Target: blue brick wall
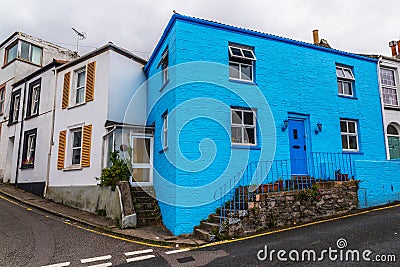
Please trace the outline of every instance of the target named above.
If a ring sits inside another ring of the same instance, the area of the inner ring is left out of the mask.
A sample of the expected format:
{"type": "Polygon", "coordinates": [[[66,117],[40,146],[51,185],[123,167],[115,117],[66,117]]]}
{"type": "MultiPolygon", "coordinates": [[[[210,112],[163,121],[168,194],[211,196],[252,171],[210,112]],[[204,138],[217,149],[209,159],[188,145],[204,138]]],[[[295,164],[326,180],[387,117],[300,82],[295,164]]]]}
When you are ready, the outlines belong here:
{"type": "Polygon", "coordinates": [[[359,185],[359,206],[362,208],[386,204],[395,201],[400,201],[400,161],[370,161],[360,160],[355,162],[355,166],[357,178],[361,181],[359,185]]]}
{"type": "Polygon", "coordinates": [[[276,39],[241,33],[225,29],[206,26],[178,19],[174,23],[169,33],[153,56],[146,73],[151,76],[149,84],[149,104],[157,103],[153,109],[149,110],[149,124],[155,126],[155,147],[154,168],[161,174],[153,176],[157,194],[174,200],[167,204],[160,203],[164,224],[175,234],[189,233],[193,231],[193,226],[197,225],[218,207],[220,203],[214,200],[214,192],[233,177],[250,162],[275,159],[289,159],[289,140],[287,131],[281,132],[282,123],[290,116],[300,116],[306,119],[308,151],[319,152],[342,152],[340,130],[340,118],[359,120],[360,152],[353,155],[356,160],[385,160],[385,152],[378,84],[376,62],[343,53],[331,52],[325,49],[316,49],[293,42],[283,42],[276,39]],[[230,109],[231,106],[256,108],[258,117],[257,146],[250,150],[230,146],[230,109]],[[255,66],[255,84],[246,84],[229,81],[228,60],[228,42],[253,46],[257,59],[255,66]],[[355,77],[355,99],[338,97],[335,63],[352,66],[355,77]],[[170,82],[160,93],[161,77],[155,76],[160,56],[167,44],[170,50],[170,82]],[[168,136],[169,148],[165,151],[161,151],[162,114],[167,110],[170,114],[168,136]],[[314,133],[317,121],[323,122],[323,130],[318,134],[314,133]],[[161,176],[179,186],[174,186],[160,182],[161,176]]]}

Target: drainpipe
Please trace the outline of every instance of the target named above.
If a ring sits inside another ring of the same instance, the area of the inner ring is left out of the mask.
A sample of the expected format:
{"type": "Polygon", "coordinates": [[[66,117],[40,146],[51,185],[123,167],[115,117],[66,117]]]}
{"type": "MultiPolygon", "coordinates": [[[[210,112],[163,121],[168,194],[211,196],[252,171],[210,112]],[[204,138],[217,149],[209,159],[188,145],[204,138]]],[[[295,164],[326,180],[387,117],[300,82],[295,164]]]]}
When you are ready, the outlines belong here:
{"type": "MultiPolygon", "coordinates": [[[[25,107],[26,91],[26,87],[27,81],[25,77],[24,82],[24,88],[23,92],[24,96],[23,95],[22,105],[21,120],[19,137],[18,146],[18,152],[16,169],[15,184],[15,186],[18,186],[18,182],[19,168],[21,152],[21,144],[23,131],[24,121],[25,107]]],[[[21,107],[21,103],[20,101],[20,105],[21,107]]]]}
{"type": "Polygon", "coordinates": [[[52,148],[54,144],[54,135],[55,115],[56,103],[57,89],[57,85],[58,79],[57,70],[55,66],[53,71],[55,77],[54,82],[55,80],[54,89],[53,106],[52,110],[51,129],[51,133],[49,143],[49,148],[47,162],[46,177],[44,193],[44,197],[46,197],[49,185],[50,166],[51,162],[52,148]]]}

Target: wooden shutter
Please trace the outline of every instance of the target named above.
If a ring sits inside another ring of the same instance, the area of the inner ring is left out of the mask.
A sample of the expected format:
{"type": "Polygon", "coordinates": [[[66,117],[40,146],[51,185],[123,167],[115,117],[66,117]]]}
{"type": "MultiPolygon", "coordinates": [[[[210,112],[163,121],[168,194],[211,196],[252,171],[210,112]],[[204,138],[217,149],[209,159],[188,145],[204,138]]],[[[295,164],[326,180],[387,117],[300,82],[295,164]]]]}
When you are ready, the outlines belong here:
{"type": "Polygon", "coordinates": [[[63,92],[62,97],[62,109],[66,109],[67,108],[69,103],[70,85],[70,80],[71,76],[70,72],[64,74],[63,92]]]}
{"type": "Polygon", "coordinates": [[[57,168],[58,169],[60,170],[64,168],[65,157],[66,141],[66,135],[67,131],[65,130],[60,132],[59,137],[58,155],[57,168]]]}
{"type": "Polygon", "coordinates": [[[87,65],[86,80],[86,89],[85,102],[93,101],[94,99],[94,91],[95,79],[96,65],[96,61],[92,62],[87,65]]]}
{"type": "Polygon", "coordinates": [[[82,150],[82,156],[81,167],[90,167],[91,146],[92,130],[92,125],[86,125],[83,127],[83,131],[82,150]]]}

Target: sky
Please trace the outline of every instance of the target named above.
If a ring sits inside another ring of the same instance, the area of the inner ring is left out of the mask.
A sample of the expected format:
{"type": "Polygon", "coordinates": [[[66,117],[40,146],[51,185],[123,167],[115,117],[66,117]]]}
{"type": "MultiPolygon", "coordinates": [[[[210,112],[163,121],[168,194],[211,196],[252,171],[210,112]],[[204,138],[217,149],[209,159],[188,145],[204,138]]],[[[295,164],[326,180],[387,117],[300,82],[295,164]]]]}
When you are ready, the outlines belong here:
{"type": "Polygon", "coordinates": [[[84,54],[111,41],[147,60],[156,45],[174,10],[180,14],[212,20],[306,42],[312,42],[312,30],[319,29],[321,38],[326,39],[333,48],[356,53],[390,55],[389,40],[400,40],[400,0],[273,0],[169,0],[80,0],[0,0],[0,40],[2,41],[16,31],[20,31],[60,45],[75,51],[77,38],[72,28],[86,33],[86,39],[79,42],[79,53],[84,54]]]}

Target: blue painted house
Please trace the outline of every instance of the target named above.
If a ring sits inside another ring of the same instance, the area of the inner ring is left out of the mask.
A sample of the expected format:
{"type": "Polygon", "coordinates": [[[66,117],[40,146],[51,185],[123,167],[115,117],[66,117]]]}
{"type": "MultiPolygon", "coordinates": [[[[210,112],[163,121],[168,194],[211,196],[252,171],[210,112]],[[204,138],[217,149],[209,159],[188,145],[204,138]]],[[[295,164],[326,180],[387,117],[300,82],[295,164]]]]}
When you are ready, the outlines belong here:
{"type": "MultiPolygon", "coordinates": [[[[365,180],[378,176],[379,169],[386,159],[381,105],[377,73],[377,60],[333,49],[205,20],[174,14],[144,69],[148,78],[147,85],[147,126],[154,127],[153,168],[150,181],[154,184],[165,226],[176,235],[193,232],[193,227],[220,206],[225,194],[232,191],[238,184],[249,185],[308,178],[337,180],[354,178],[365,180]]],[[[373,188],[373,184],[367,183],[364,192],[373,188]]],[[[289,186],[287,181],[281,187],[289,186]]]]}

